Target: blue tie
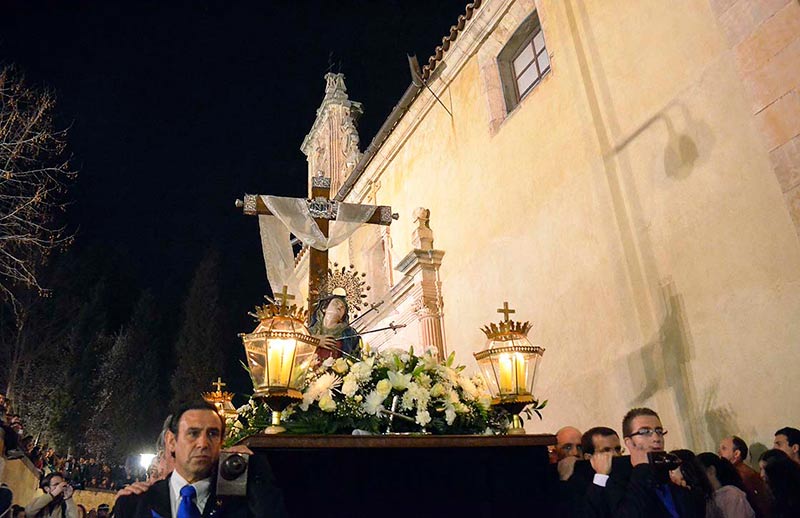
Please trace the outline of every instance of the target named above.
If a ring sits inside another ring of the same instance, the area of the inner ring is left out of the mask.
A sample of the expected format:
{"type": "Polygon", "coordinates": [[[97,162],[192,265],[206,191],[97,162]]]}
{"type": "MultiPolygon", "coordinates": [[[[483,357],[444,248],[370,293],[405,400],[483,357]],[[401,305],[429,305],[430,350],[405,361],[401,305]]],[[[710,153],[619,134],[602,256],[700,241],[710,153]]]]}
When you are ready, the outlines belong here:
{"type": "Polygon", "coordinates": [[[198,507],[194,504],[193,499],[196,495],[196,489],[191,485],[187,485],[180,489],[180,495],[181,499],[178,507],[177,518],[200,518],[201,516],[198,507]]]}
{"type": "Polygon", "coordinates": [[[657,485],[655,488],[657,494],[669,513],[671,517],[676,518],[680,518],[677,510],[676,505],[673,499],[670,491],[668,485],[664,484],[662,485],[657,485]]]}

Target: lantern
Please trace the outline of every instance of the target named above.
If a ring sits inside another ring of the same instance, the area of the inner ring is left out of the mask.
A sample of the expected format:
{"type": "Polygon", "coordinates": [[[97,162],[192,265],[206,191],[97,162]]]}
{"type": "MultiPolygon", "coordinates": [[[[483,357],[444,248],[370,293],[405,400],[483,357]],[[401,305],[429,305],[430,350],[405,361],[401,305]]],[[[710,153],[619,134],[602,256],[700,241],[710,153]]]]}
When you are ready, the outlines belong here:
{"type": "Polygon", "coordinates": [[[286,294],[286,288],[277,298],[282,300],[282,304],[273,303],[258,307],[253,315],[259,323],[252,333],[240,335],[243,341],[247,360],[247,365],[254,387],[254,399],[264,401],[272,412],[272,426],[266,429],[265,433],[279,433],[286,430],[280,424],[280,412],[292,402],[302,399],[301,388],[308,368],[313,360],[318,340],[310,335],[304,323],[306,314],[305,309],[286,305],[286,300],[293,297],[286,294]]]}
{"type": "Polygon", "coordinates": [[[508,315],[516,311],[508,309],[508,303],[504,303],[504,308],[497,311],[505,314],[505,319],[498,324],[493,323],[481,329],[487,336],[486,348],[474,354],[482,374],[486,380],[493,399],[492,404],[506,409],[513,417],[512,424],[508,431],[509,434],[525,434],[519,414],[530,404],[535,404],[534,391],[537,372],[544,351],[541,347],[532,345],[526,336],[532,327],[529,322],[521,323],[509,319],[508,315]]]}

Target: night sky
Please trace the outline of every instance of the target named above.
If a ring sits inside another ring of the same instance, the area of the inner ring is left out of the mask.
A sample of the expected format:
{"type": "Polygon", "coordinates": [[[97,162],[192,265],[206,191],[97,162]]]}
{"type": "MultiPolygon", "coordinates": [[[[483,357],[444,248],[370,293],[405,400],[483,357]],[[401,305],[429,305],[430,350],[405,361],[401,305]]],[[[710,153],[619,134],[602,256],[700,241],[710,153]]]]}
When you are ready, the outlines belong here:
{"type": "Polygon", "coordinates": [[[218,249],[222,253],[223,305],[242,326],[251,327],[246,312],[260,301],[267,287],[255,218],[243,216],[232,204],[245,192],[297,196],[306,196],[306,160],[298,148],[311,126],[324,93],[323,75],[330,67],[345,74],[350,98],[364,103],[365,113],[359,125],[362,152],[411,82],[405,54],[414,52],[424,64],[467,4],[460,0],[266,1],[48,1],[0,1],[0,63],[18,65],[30,83],[55,90],[59,125],[69,128],[69,149],[79,176],[69,195],[74,201],[66,217],[78,236],[70,254],[90,245],[120,252],[140,289],[149,288],[167,305],[179,307],[194,270],[207,247],[218,249]]]}

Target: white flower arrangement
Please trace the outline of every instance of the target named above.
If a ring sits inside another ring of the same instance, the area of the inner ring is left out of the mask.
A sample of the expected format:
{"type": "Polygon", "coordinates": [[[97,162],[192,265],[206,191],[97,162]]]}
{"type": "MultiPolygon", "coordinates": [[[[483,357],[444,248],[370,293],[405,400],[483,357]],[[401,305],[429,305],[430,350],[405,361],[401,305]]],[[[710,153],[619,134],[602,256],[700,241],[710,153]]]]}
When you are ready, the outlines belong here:
{"type": "MultiPolygon", "coordinates": [[[[290,434],[349,434],[358,429],[373,433],[400,432],[444,434],[481,434],[502,432],[508,425],[508,414],[500,408],[491,406],[492,399],[483,377],[471,377],[465,374],[463,366],[454,366],[454,354],[450,355],[445,362],[439,362],[435,351],[428,350],[417,356],[411,348],[407,351],[394,349],[372,352],[367,347],[359,358],[329,358],[312,366],[306,375],[301,389],[303,400],[288,406],[282,413],[282,424],[290,434]]],[[[229,422],[229,443],[233,443],[248,435],[262,431],[271,423],[269,408],[252,400],[238,409],[239,418],[229,422]]]]}
{"type": "Polygon", "coordinates": [[[491,398],[485,383],[480,377],[467,377],[462,366],[453,367],[454,355],[450,356],[446,362],[439,362],[433,352],[427,351],[420,356],[414,354],[413,348],[407,351],[392,349],[376,353],[366,352],[357,359],[328,359],[312,368],[305,378],[302,403],[293,406],[291,416],[284,412],[284,426],[292,433],[349,433],[356,428],[376,433],[385,432],[391,423],[392,430],[401,431],[440,433],[484,433],[487,429],[491,398]]]}

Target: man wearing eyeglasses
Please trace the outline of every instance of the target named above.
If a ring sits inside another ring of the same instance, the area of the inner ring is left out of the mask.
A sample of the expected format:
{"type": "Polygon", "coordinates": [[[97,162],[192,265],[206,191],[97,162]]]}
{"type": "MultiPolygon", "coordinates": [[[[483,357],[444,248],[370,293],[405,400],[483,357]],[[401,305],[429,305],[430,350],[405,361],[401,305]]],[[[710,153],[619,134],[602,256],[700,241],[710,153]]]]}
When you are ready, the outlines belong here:
{"type": "Polygon", "coordinates": [[[622,425],[625,447],[630,452],[631,472],[630,476],[626,481],[623,476],[615,477],[612,473],[613,452],[595,453],[590,461],[595,473],[593,483],[596,490],[589,493],[589,498],[594,500],[592,508],[601,509],[615,517],[626,518],[693,518],[698,515],[688,490],[670,483],[667,470],[649,463],[648,453],[664,451],[664,437],[667,433],[663,426],[657,413],[649,408],[634,408],[625,415],[622,425]]]}

